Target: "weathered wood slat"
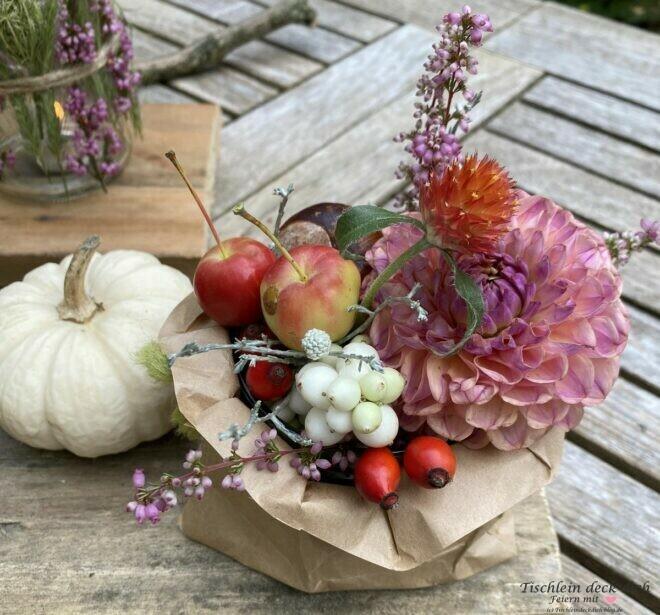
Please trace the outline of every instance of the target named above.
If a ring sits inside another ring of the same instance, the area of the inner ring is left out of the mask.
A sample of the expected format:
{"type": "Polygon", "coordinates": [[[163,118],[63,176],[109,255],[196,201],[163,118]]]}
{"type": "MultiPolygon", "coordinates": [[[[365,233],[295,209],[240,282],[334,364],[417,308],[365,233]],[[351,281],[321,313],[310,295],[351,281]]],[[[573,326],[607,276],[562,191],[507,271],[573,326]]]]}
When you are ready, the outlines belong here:
{"type": "MultiPolygon", "coordinates": [[[[398,0],[342,0],[347,4],[369,12],[403,22],[413,23],[431,30],[441,21],[443,15],[460,7],[460,3],[458,4],[449,0],[418,0],[402,2],[398,0]]],[[[518,17],[531,10],[540,4],[535,0],[481,0],[474,9],[488,14],[496,29],[502,29],[518,17]]]]}
{"type": "Polygon", "coordinates": [[[641,602],[645,593],[639,586],[650,581],[650,594],[657,600],[659,588],[655,580],[660,564],[660,537],[659,526],[660,496],[574,444],[567,442],[558,478],[547,489],[551,509],[556,528],[561,538],[577,548],[598,562],[616,577],[618,588],[641,602]]]}
{"type": "Polygon", "coordinates": [[[237,120],[223,132],[223,148],[217,184],[219,191],[215,202],[214,213],[216,217],[278,177],[283,172],[305,159],[365,117],[386,105],[413,87],[421,65],[434,38],[414,26],[404,26],[333,66],[292,91],[286,93],[237,120]]]}
{"type": "Polygon", "coordinates": [[[581,167],[603,177],[610,178],[622,184],[656,197],[660,196],[660,158],[657,154],[557,116],[518,102],[508,108],[505,112],[493,120],[489,127],[492,131],[548,153],[556,157],[581,167]]]}
{"type": "Polygon", "coordinates": [[[139,93],[139,98],[142,103],[188,103],[195,102],[194,99],[178,91],[166,86],[158,84],[154,84],[146,87],[140,88],[139,93]]]}
{"type": "MultiPolygon", "coordinates": [[[[563,578],[579,585],[582,592],[581,596],[593,596],[593,591],[588,594],[585,590],[590,587],[595,588],[595,584],[602,586],[612,585],[566,555],[561,555],[563,578]]],[[[652,611],[649,610],[624,593],[618,590],[615,593],[616,599],[613,604],[609,607],[613,609],[620,608],[623,613],[633,613],[637,615],[652,615],[652,611]]],[[[605,604],[601,598],[598,605],[594,604],[587,605],[595,608],[605,608],[605,604]]],[[[608,595],[606,591],[601,591],[601,596],[608,595]]],[[[574,605],[564,605],[569,607],[574,605]]]]}
{"type": "MultiPolygon", "coordinates": [[[[293,183],[297,190],[290,200],[287,211],[289,215],[313,202],[336,201],[354,204],[369,202],[381,204],[402,185],[393,175],[400,160],[406,157],[402,145],[393,141],[393,136],[400,131],[409,129],[413,123],[414,89],[367,118],[322,149],[269,183],[247,200],[246,206],[268,223],[274,222],[276,200],[271,196],[273,187],[293,183]]],[[[473,82],[474,88],[486,90],[487,94],[473,113],[473,128],[478,126],[539,77],[540,72],[483,50],[479,55],[480,72],[473,82]]],[[[252,227],[230,215],[219,223],[230,233],[258,235],[252,227]]]]}
{"type": "MultiPolygon", "coordinates": [[[[309,0],[309,4],[317,11],[317,23],[323,27],[363,42],[369,42],[389,32],[397,26],[395,22],[358,10],[330,0],[309,0]]],[[[278,0],[253,0],[259,5],[272,6],[278,0]]]]}
{"type": "Polygon", "coordinates": [[[525,94],[524,100],[557,114],[571,118],[604,131],[656,150],[660,150],[660,114],[654,111],[603,93],[549,75],[525,94]]]}
{"type": "Polygon", "coordinates": [[[638,226],[641,217],[660,218],[660,203],[656,200],[577,168],[571,164],[502,137],[482,130],[468,140],[468,150],[477,149],[482,153],[488,153],[496,158],[510,170],[518,183],[522,188],[532,193],[545,195],[582,217],[610,230],[621,230],[632,229],[638,226]]]}
{"type": "MultiPolygon", "coordinates": [[[[156,0],[120,0],[119,4],[123,9],[129,22],[142,29],[178,45],[185,45],[198,38],[223,26],[217,23],[167,3],[156,0]]],[[[322,65],[264,41],[256,40],[242,46],[226,56],[225,64],[233,65],[256,77],[282,87],[291,87],[321,69],[322,65]]]]}
{"type": "Polygon", "coordinates": [[[137,527],[123,510],[130,493],[130,473],[134,467],[143,467],[152,479],[165,470],[177,470],[187,446],[172,436],[143,445],[126,454],[94,460],[77,459],[66,453],[33,450],[14,441],[0,430],[0,490],[12,494],[0,511],[0,575],[3,580],[0,593],[3,614],[11,615],[25,612],[62,613],[215,613],[384,612],[398,614],[435,610],[440,604],[443,611],[459,614],[480,612],[486,599],[492,613],[542,612],[547,603],[547,596],[522,594],[519,585],[521,579],[543,582],[560,576],[558,548],[544,497],[537,495],[516,507],[517,558],[463,582],[425,590],[386,592],[372,591],[309,595],[294,591],[267,577],[250,570],[215,551],[185,538],[176,526],[176,512],[168,513],[158,527],[137,527]]]}
{"type": "Polygon", "coordinates": [[[639,480],[655,488],[660,484],[660,453],[657,446],[660,441],[660,399],[655,395],[620,377],[604,404],[586,409],[581,423],[573,432],[581,445],[604,458],[615,467],[622,468],[639,480]]]}
{"type": "MultiPolygon", "coordinates": [[[[328,64],[335,62],[361,46],[359,42],[336,33],[320,28],[312,28],[297,24],[292,24],[283,27],[267,35],[265,39],[309,58],[328,64]]],[[[248,17],[263,11],[265,7],[248,2],[243,10],[226,12],[223,16],[219,16],[219,12],[214,3],[208,1],[200,3],[195,0],[171,0],[178,5],[206,17],[220,21],[228,25],[232,25],[242,22],[248,17]]]]}
{"type": "Polygon", "coordinates": [[[628,304],[627,308],[630,316],[631,331],[627,347],[622,357],[622,368],[639,380],[645,383],[647,387],[659,391],[657,377],[660,372],[660,346],[658,342],[660,338],[660,320],[628,304]]]}
{"type": "Polygon", "coordinates": [[[223,67],[218,69],[194,76],[177,79],[172,82],[177,88],[207,102],[211,102],[220,106],[234,115],[242,115],[254,107],[278,95],[278,90],[262,83],[229,67],[223,67]]]}
{"type": "MultiPolygon", "coordinates": [[[[171,82],[177,89],[187,93],[199,100],[216,104],[222,107],[223,112],[235,115],[240,115],[257,105],[277,95],[277,90],[226,66],[223,67],[194,76],[177,79],[171,82]]],[[[137,29],[133,30],[133,38],[136,57],[141,60],[160,56],[177,49],[178,45],[170,43],[137,29]]],[[[171,101],[164,97],[163,101],[174,102],[175,93],[172,89],[173,95],[171,101]]],[[[164,96],[164,90],[153,90],[164,96]]],[[[179,99],[187,97],[181,93],[179,99]]]]}
{"type": "MultiPolygon", "coordinates": [[[[576,168],[569,164],[481,129],[467,140],[467,151],[477,150],[483,154],[492,155],[509,169],[521,188],[531,193],[544,195],[588,221],[593,221],[597,227],[613,230],[637,229],[641,217],[660,218],[660,204],[655,200],[576,168]]],[[[624,295],[649,310],[657,311],[660,305],[660,289],[657,284],[649,283],[660,266],[660,258],[656,252],[644,251],[634,255],[629,265],[621,269],[624,280],[624,295]]]]}
{"type": "Polygon", "coordinates": [[[486,44],[489,49],[520,60],[556,75],[639,103],[660,111],[660,40],[656,34],[622,24],[583,12],[546,2],[541,8],[530,12],[510,27],[493,36],[486,44]]]}

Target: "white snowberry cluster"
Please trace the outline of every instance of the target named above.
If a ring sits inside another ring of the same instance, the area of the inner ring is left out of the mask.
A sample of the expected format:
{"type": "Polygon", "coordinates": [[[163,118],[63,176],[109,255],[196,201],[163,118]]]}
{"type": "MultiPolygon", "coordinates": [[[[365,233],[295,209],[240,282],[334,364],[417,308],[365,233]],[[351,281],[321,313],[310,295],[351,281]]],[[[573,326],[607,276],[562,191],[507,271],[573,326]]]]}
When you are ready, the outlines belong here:
{"type": "MultiPolygon", "coordinates": [[[[296,385],[288,399],[289,410],[304,417],[305,432],[313,441],[321,441],[327,446],[337,443],[351,432],[368,447],[380,447],[389,445],[395,440],[399,426],[398,417],[390,405],[401,395],[405,382],[403,376],[393,368],[384,368],[383,373],[375,371],[364,361],[325,355],[318,361],[311,362],[302,367],[296,375],[296,385]]],[[[342,351],[347,354],[378,358],[377,351],[363,340],[368,338],[362,336],[360,341],[352,341],[343,348],[333,345],[333,351],[342,351]]]]}

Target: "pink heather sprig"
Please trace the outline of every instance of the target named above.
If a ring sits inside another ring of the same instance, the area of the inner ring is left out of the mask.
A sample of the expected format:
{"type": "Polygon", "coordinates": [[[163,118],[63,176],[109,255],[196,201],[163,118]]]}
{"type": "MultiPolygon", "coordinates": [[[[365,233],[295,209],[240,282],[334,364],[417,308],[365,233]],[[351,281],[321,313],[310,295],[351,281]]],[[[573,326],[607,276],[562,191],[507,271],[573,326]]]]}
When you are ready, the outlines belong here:
{"type": "Polygon", "coordinates": [[[301,451],[295,457],[290,460],[290,464],[304,479],[309,480],[320,481],[321,477],[320,471],[325,470],[330,468],[332,464],[328,459],[318,458],[323,449],[323,442],[315,442],[309,449],[301,451]]]}
{"type": "Polygon", "coordinates": [[[448,165],[462,157],[458,133],[468,133],[470,121],[469,112],[479,101],[480,95],[467,87],[468,74],[476,75],[478,62],[470,53],[470,49],[481,45],[484,33],[494,31],[489,18],[486,14],[473,13],[469,6],[464,6],[461,13],[453,12],[444,16],[443,21],[436,29],[440,34],[440,41],[433,45],[433,50],[424,65],[425,72],[418,81],[417,94],[422,100],[416,103],[414,115],[416,122],[413,131],[401,133],[394,138],[398,142],[407,142],[405,149],[413,158],[413,163],[401,162],[396,173],[396,178],[409,180],[412,186],[399,197],[399,205],[416,210],[420,187],[428,183],[431,172],[440,175],[448,165]],[[462,95],[463,105],[457,102],[458,95],[462,95]]]}
{"type": "Polygon", "coordinates": [[[214,483],[208,474],[220,470],[228,470],[220,484],[221,488],[242,491],[246,488],[240,475],[246,464],[254,462],[258,470],[266,469],[276,473],[279,469],[278,461],[284,456],[294,454],[291,466],[299,468],[298,473],[306,479],[321,480],[320,471],[331,467],[332,463],[328,460],[318,457],[324,449],[320,441],[307,448],[280,450],[274,441],[277,435],[276,430],[272,429],[263,432],[255,441],[255,453],[247,457],[243,457],[238,454],[238,439],[232,442],[232,453],[226,460],[209,466],[204,465],[201,460],[202,454],[201,450],[189,450],[182,465],[186,472],[178,476],[163,474],[158,484],[149,486],[143,469],[134,469],[132,480],[134,489],[134,497],[126,506],[126,511],[133,514],[138,524],[142,524],[147,521],[154,525],[160,521],[162,514],[176,506],[178,499],[175,490],[181,489],[185,498],[194,497],[201,500],[214,483]]]}
{"type": "Polygon", "coordinates": [[[63,65],[80,63],[88,64],[94,61],[97,55],[94,26],[88,21],[81,25],[72,21],[65,2],[60,0],[58,14],[58,26],[55,43],[55,55],[59,63],[63,65]]]}
{"type": "Polygon", "coordinates": [[[640,221],[641,230],[609,233],[604,233],[605,242],[615,265],[620,268],[627,264],[632,254],[645,248],[653,244],[657,244],[660,236],[660,221],[645,218],[640,221]]]}

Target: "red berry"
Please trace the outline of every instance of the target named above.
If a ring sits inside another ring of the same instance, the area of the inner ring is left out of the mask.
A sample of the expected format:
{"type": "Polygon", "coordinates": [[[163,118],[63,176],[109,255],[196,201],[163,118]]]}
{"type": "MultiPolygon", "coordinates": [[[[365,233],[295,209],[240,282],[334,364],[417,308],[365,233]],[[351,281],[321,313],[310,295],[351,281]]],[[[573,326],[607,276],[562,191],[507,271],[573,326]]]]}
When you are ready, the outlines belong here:
{"type": "Polygon", "coordinates": [[[272,401],[280,398],[287,394],[291,388],[293,381],[293,371],[289,365],[282,363],[275,363],[268,361],[257,361],[256,364],[248,367],[246,378],[247,385],[251,393],[255,399],[265,401],[272,401]]]}
{"type": "Polygon", "coordinates": [[[403,461],[405,470],[411,480],[418,485],[425,488],[442,488],[453,479],[456,468],[456,459],[450,446],[443,440],[437,437],[429,436],[419,436],[410,441],[405,449],[403,461]]]}
{"type": "Polygon", "coordinates": [[[240,329],[236,339],[261,340],[263,335],[272,340],[277,339],[268,326],[264,323],[252,323],[240,329]]]}
{"type": "Polygon", "coordinates": [[[401,474],[399,463],[388,447],[367,449],[356,462],[354,476],[355,486],[359,492],[365,499],[379,504],[385,510],[391,509],[396,505],[398,498],[396,491],[399,485],[401,474]]]}

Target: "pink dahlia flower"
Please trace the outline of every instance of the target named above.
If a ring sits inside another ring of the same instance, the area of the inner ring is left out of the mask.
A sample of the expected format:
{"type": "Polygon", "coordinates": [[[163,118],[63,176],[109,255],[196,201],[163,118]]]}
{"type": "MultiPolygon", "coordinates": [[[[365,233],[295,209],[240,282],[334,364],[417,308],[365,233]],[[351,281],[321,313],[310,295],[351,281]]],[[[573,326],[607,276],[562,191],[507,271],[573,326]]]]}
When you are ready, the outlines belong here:
{"type": "MultiPolygon", "coordinates": [[[[390,365],[399,368],[407,379],[402,408],[402,426],[413,431],[426,424],[441,436],[479,448],[491,442],[498,449],[509,450],[527,447],[554,425],[569,430],[579,423],[585,406],[603,402],[618,374],[620,356],[626,344],[629,328],[628,316],[620,299],[621,281],[602,238],[550,200],[518,192],[519,207],[511,222],[511,229],[499,241],[493,254],[460,255],[458,265],[481,285],[486,309],[481,326],[459,353],[447,358],[439,357],[461,339],[465,328],[466,310],[451,284],[451,273],[438,249],[429,249],[412,260],[380,291],[386,295],[404,296],[417,282],[423,285],[417,296],[429,313],[428,321],[420,322],[408,307],[400,303],[378,314],[369,333],[382,358],[390,365]]],[[[377,272],[422,236],[422,231],[409,225],[388,228],[366,257],[377,272]]]]}

